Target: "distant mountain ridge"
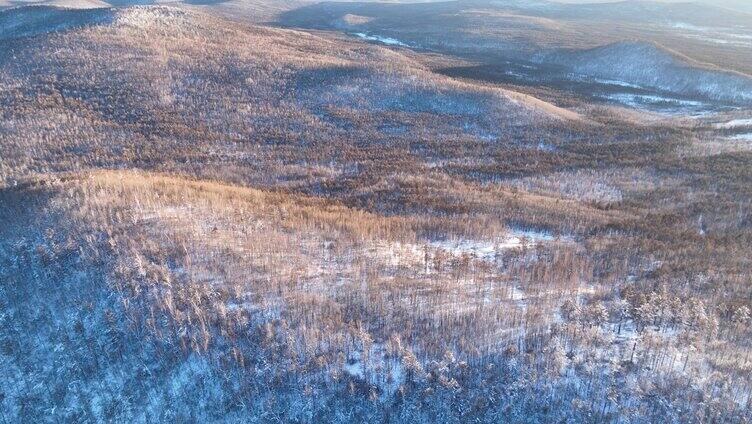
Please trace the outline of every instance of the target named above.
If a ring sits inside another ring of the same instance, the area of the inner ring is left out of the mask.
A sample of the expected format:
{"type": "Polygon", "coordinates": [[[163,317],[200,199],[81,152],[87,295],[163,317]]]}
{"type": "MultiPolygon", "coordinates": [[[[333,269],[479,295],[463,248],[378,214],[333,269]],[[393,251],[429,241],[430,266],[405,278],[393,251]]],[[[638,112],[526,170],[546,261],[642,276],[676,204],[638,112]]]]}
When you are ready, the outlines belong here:
{"type": "Polygon", "coordinates": [[[601,20],[625,22],[665,23],[675,21],[705,26],[739,26],[752,27],[752,6],[746,7],[733,7],[722,4],[707,2],[667,2],[646,0],[601,2],[584,1],[580,2],[561,2],[545,0],[537,0],[528,2],[517,0],[459,0],[458,3],[473,6],[517,10],[538,16],[559,19],[594,20],[601,20]],[[727,12],[730,7],[743,13],[731,15],[727,12]]]}
{"type": "Polygon", "coordinates": [[[752,104],[752,80],[747,76],[715,69],[707,69],[692,62],[688,59],[674,54],[661,46],[635,42],[622,42],[587,50],[564,52],[548,52],[540,55],[535,59],[542,63],[555,63],[563,66],[575,73],[625,82],[636,86],[649,87],[662,91],[678,93],[686,96],[705,98],[732,103],[745,104],[752,104]]]}
{"type": "Polygon", "coordinates": [[[612,4],[633,5],[647,4],[652,3],[661,6],[671,5],[694,6],[722,8],[752,13],[752,3],[745,0],[537,0],[528,2],[523,0],[490,0],[486,1],[480,0],[480,2],[488,4],[493,3],[512,5],[517,5],[521,7],[558,6],[600,6],[612,4]]]}
{"type": "Polygon", "coordinates": [[[28,6],[15,8],[0,13],[0,39],[32,36],[50,32],[83,27],[96,24],[111,22],[114,16],[111,9],[100,8],[87,10],[83,9],[67,9],[50,6],[28,6]]]}

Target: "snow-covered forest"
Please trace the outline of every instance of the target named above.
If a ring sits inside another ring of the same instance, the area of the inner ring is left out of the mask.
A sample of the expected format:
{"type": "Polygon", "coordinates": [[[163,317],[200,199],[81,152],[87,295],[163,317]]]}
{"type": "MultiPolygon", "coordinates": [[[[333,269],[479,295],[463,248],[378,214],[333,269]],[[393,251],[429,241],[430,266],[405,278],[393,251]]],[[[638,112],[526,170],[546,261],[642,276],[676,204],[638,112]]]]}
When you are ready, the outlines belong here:
{"type": "MultiPolygon", "coordinates": [[[[606,12],[538,2],[528,10],[513,3],[372,4],[274,5],[260,23],[247,17],[265,7],[263,2],[80,9],[25,5],[0,12],[0,423],[82,422],[499,423],[609,422],[620,423],[742,423],[752,421],[752,255],[752,160],[748,62],[743,46],[716,43],[717,50],[667,48],[681,36],[698,43],[697,30],[659,21],[628,21],[594,46],[590,30],[607,28],[606,12]],[[652,29],[640,41],[617,40],[619,30],[634,35],[638,24],[652,29]],[[653,98],[653,106],[618,99],[653,98]],[[428,17],[410,31],[403,24],[428,17]]],[[[657,16],[674,17],[678,9],[650,4],[657,16]]],[[[721,21],[710,8],[707,26],[721,21]]]]}

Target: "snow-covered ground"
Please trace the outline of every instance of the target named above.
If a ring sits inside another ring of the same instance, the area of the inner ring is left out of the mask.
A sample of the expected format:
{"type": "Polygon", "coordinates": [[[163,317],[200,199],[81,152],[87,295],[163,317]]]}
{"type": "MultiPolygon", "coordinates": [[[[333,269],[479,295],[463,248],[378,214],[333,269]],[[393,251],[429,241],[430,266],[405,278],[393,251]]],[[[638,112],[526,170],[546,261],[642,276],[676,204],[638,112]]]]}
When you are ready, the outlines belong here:
{"type": "Polygon", "coordinates": [[[376,258],[391,266],[414,266],[425,263],[427,257],[432,259],[439,251],[454,257],[468,256],[479,260],[493,261],[499,253],[508,250],[527,248],[533,248],[541,243],[570,243],[574,242],[573,238],[568,236],[561,236],[557,237],[550,233],[545,231],[518,229],[511,229],[503,235],[492,240],[478,240],[463,238],[451,238],[439,240],[431,240],[425,243],[417,242],[413,243],[403,242],[380,243],[370,248],[370,253],[376,258]]]}
{"type": "Polygon", "coordinates": [[[567,75],[569,79],[576,81],[594,83],[600,84],[608,86],[613,86],[627,88],[642,89],[642,86],[621,80],[617,79],[601,78],[594,77],[590,75],[572,73],[567,75]]]}
{"type": "Polygon", "coordinates": [[[654,92],[615,94],[612,100],[632,105],[663,103],[673,104],[682,109],[699,108],[704,106],[694,102],[695,99],[722,104],[734,105],[749,104],[752,100],[752,79],[744,75],[729,72],[700,68],[662,48],[652,44],[643,42],[620,42],[585,50],[572,51],[566,50],[541,52],[533,57],[539,63],[556,64],[565,68],[573,75],[584,75],[606,81],[617,81],[641,87],[654,92]]]}
{"type": "Polygon", "coordinates": [[[752,133],[744,133],[740,134],[737,134],[733,136],[729,137],[733,140],[740,141],[752,141],[752,133]]]}
{"type": "Polygon", "coordinates": [[[354,35],[364,40],[373,41],[392,46],[410,47],[410,45],[393,38],[376,35],[372,35],[364,33],[354,33],[354,35]]]}
{"type": "Polygon", "coordinates": [[[714,124],[714,128],[719,129],[732,129],[742,127],[752,127],[752,118],[748,119],[735,119],[727,122],[723,122],[714,124]]]}
{"type": "Polygon", "coordinates": [[[681,35],[687,38],[703,41],[716,44],[727,45],[733,45],[743,47],[749,47],[752,43],[752,34],[746,29],[738,28],[703,27],[679,22],[675,22],[669,25],[672,28],[678,30],[681,35]]]}
{"type": "Polygon", "coordinates": [[[367,382],[381,389],[382,397],[386,399],[395,393],[405,380],[405,373],[401,361],[397,358],[389,355],[384,345],[379,343],[375,343],[370,346],[367,356],[360,352],[352,352],[344,365],[344,372],[353,377],[359,380],[367,382]]]}
{"type": "Polygon", "coordinates": [[[597,78],[593,81],[603,84],[608,85],[612,85],[621,87],[634,88],[642,88],[641,86],[623,81],[617,80],[605,79],[599,78],[597,78]]]}
{"type": "MultiPolygon", "coordinates": [[[[470,255],[477,258],[489,260],[494,258],[496,254],[502,251],[512,249],[519,249],[525,247],[535,247],[538,243],[553,242],[557,240],[551,233],[542,231],[514,229],[507,232],[505,236],[492,241],[480,241],[467,239],[434,241],[430,243],[430,246],[437,248],[456,256],[470,255]]],[[[560,237],[558,241],[569,242],[573,241],[568,237],[560,237]]]]}
{"type": "Polygon", "coordinates": [[[655,94],[620,93],[604,94],[601,97],[607,100],[623,104],[636,109],[641,109],[671,116],[679,116],[683,115],[694,116],[703,116],[712,113],[714,109],[713,105],[700,101],[682,99],[655,94]]]}

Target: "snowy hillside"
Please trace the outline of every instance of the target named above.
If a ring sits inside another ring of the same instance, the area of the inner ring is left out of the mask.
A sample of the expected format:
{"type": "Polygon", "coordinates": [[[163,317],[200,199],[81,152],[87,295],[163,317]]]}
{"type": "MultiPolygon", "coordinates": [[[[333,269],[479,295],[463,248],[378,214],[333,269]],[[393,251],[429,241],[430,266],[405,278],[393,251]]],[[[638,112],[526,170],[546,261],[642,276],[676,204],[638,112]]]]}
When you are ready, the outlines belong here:
{"type": "MultiPolygon", "coordinates": [[[[743,31],[658,21],[679,12],[646,1],[612,6],[631,13],[630,23],[603,19],[604,9],[589,4],[577,10],[539,0],[306,4],[302,1],[233,0],[99,8],[15,7],[0,11],[0,423],[261,423],[330,424],[752,423],[752,284],[752,106],[743,31]],[[735,36],[733,44],[706,39],[735,36]],[[659,13],[640,20],[641,9],[659,13]],[[569,18],[559,8],[582,13],[569,18]]],[[[696,6],[676,7],[691,14],[696,6]]]]}
{"type": "Polygon", "coordinates": [[[680,58],[654,45],[643,43],[618,43],[583,51],[570,51],[548,52],[539,54],[533,59],[539,63],[552,63],[563,66],[570,72],[624,82],[637,87],[650,88],[691,97],[698,97],[747,105],[752,104],[752,77],[734,73],[705,69],[680,58]]]}

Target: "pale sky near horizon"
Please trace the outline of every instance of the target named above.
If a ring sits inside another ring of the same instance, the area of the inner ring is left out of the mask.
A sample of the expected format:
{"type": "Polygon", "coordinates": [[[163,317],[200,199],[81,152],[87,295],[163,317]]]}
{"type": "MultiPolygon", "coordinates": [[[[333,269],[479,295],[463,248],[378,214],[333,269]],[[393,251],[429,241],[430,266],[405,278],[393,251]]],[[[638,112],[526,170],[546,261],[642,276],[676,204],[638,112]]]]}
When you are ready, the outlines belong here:
{"type": "MultiPolygon", "coordinates": [[[[111,3],[107,0],[0,0],[0,9],[14,6],[18,6],[26,4],[47,4],[81,8],[109,6],[111,3]]],[[[752,0],[651,0],[666,3],[672,3],[693,2],[729,8],[750,13],[752,13],[752,0]]],[[[554,2],[570,4],[607,3],[638,1],[644,0],[548,0],[554,2]]],[[[445,0],[364,0],[366,1],[405,2],[403,3],[418,2],[447,1],[445,0]]],[[[147,0],[146,3],[159,3],[180,2],[180,0],[147,0]]],[[[290,2],[290,0],[273,0],[281,3],[290,2]]],[[[133,0],[133,4],[143,3],[143,1],[133,0]]],[[[234,0],[233,3],[242,3],[243,0],[234,0]]],[[[324,0],[306,0],[314,3],[324,0]]],[[[363,0],[343,0],[346,1],[365,1],[363,0]]],[[[127,1],[119,1],[116,3],[126,3],[127,1]]],[[[328,0],[331,1],[343,1],[341,0],[328,0]]],[[[253,4],[252,0],[248,2],[253,4]]],[[[299,2],[302,0],[298,0],[294,2],[299,2]]]]}

